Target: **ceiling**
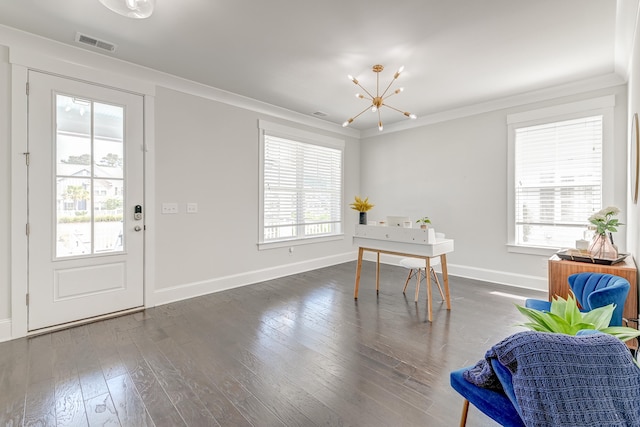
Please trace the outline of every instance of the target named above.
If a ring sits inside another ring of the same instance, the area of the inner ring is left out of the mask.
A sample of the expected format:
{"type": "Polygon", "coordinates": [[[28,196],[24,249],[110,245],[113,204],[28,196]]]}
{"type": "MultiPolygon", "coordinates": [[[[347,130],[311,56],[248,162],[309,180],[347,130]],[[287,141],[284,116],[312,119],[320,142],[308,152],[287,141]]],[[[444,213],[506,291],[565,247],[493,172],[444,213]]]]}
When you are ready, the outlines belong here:
{"type": "MultiPolygon", "coordinates": [[[[324,120],[339,124],[363,110],[369,104],[353,95],[360,90],[346,76],[351,73],[368,90],[375,94],[375,75],[370,68],[381,63],[386,68],[380,75],[381,90],[391,81],[396,70],[404,64],[405,70],[392,88],[404,87],[405,91],[388,100],[390,105],[423,117],[454,109],[551,87],[617,74],[626,82],[627,54],[635,23],[637,1],[625,0],[378,0],[157,0],[155,13],[146,20],[127,19],[109,11],[96,0],[0,0],[0,24],[12,27],[85,49],[94,50],[74,42],[77,31],[118,45],[116,51],[107,55],[311,116],[317,112],[325,113],[324,120]]],[[[350,126],[367,131],[377,126],[377,115],[367,111],[350,126]]],[[[381,114],[385,126],[408,119],[398,112],[383,107],[381,114]]]]}

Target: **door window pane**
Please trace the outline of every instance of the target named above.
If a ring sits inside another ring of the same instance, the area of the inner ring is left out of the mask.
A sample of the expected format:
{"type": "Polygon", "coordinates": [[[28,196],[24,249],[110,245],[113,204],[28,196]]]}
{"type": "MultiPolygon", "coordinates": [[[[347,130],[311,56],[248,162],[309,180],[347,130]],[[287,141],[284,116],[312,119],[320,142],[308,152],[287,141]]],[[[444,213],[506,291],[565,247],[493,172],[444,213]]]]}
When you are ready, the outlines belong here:
{"type": "Polygon", "coordinates": [[[95,123],[94,153],[94,174],[97,177],[112,178],[123,178],[123,140],[124,122],[123,124],[124,111],[122,107],[99,103],[94,104],[95,115],[101,119],[95,123]]]}
{"type": "Polygon", "coordinates": [[[123,139],[124,125],[124,110],[121,106],[109,105],[58,93],[56,97],[56,179],[57,186],[56,197],[56,257],[64,257],[123,251],[124,161],[123,139]]]}
{"type": "Polygon", "coordinates": [[[95,252],[121,251],[123,248],[123,206],[124,202],[123,189],[123,185],[124,181],[120,179],[94,179],[94,220],[95,252]]]}
{"type": "Polygon", "coordinates": [[[91,204],[91,179],[72,177],[57,177],[57,220],[56,251],[58,257],[91,254],[91,216],[88,208],[91,204]]]}

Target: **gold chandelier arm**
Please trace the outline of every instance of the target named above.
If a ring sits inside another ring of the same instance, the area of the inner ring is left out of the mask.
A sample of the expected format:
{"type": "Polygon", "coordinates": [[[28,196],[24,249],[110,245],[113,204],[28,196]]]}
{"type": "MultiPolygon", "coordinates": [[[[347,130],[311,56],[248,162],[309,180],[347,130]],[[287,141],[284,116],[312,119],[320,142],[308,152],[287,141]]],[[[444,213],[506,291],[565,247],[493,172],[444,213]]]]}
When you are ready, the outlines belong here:
{"type": "MultiPolygon", "coordinates": [[[[389,94],[385,97],[383,95],[383,100],[385,100],[389,98],[394,95],[401,93],[403,90],[403,88],[399,88],[401,89],[398,89],[389,94]]],[[[385,92],[386,94],[386,91],[385,92]]]]}
{"type": "MultiPolygon", "coordinates": [[[[389,89],[396,79],[395,78],[391,80],[391,81],[383,93],[380,97],[383,98],[385,97],[385,95],[389,89]]],[[[393,93],[389,95],[390,97],[393,93]]]]}
{"type": "Polygon", "coordinates": [[[343,127],[345,127],[352,123],[352,122],[366,111],[370,109],[370,108],[368,105],[366,108],[359,113],[353,117],[349,119],[343,123],[343,127]]]}
{"type": "Polygon", "coordinates": [[[358,82],[359,83],[354,83],[358,86],[371,98],[369,99],[373,99],[374,97],[371,93],[358,82]]]}
{"type": "Polygon", "coordinates": [[[389,108],[399,112],[403,114],[404,114],[404,111],[398,109],[385,103],[386,104],[382,104],[385,106],[389,108]]]}
{"type": "Polygon", "coordinates": [[[354,120],[364,113],[365,112],[367,111],[372,107],[368,106],[367,107],[355,116],[353,118],[354,120]]]}
{"type": "Polygon", "coordinates": [[[409,118],[414,119],[416,118],[416,115],[401,110],[387,104],[382,104],[385,106],[400,113],[409,118]]]}

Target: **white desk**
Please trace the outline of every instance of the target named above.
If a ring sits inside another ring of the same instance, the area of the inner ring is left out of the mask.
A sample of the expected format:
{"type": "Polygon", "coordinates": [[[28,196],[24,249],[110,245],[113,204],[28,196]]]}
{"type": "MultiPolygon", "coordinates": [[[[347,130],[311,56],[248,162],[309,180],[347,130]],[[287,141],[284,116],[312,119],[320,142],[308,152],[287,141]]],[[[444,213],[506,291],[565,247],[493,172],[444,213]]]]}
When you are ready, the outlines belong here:
{"type": "Polygon", "coordinates": [[[428,320],[432,322],[432,300],[430,267],[430,258],[440,255],[447,308],[451,310],[446,254],[454,251],[454,241],[450,239],[438,239],[433,243],[428,243],[427,230],[389,227],[357,225],[353,242],[359,246],[358,258],[354,290],[354,299],[358,299],[359,285],[364,251],[369,251],[377,253],[376,277],[376,292],[379,293],[379,285],[380,253],[406,257],[413,257],[425,260],[426,281],[428,297],[428,320]]]}

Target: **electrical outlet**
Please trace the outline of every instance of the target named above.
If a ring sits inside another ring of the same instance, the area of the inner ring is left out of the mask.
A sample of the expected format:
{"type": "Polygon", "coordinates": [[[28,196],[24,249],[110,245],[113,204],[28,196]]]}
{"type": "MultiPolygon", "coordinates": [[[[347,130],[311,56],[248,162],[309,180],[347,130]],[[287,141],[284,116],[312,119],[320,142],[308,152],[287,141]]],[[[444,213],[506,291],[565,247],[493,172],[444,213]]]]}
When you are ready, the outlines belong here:
{"type": "Polygon", "coordinates": [[[178,204],[176,203],[164,203],[162,204],[162,208],[161,210],[162,214],[177,214],[178,212],[178,204]]]}
{"type": "Polygon", "coordinates": [[[196,203],[187,203],[186,208],[187,213],[189,214],[193,214],[198,212],[198,204],[196,203]]]}

